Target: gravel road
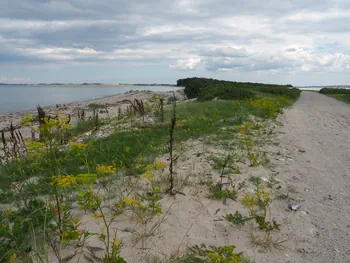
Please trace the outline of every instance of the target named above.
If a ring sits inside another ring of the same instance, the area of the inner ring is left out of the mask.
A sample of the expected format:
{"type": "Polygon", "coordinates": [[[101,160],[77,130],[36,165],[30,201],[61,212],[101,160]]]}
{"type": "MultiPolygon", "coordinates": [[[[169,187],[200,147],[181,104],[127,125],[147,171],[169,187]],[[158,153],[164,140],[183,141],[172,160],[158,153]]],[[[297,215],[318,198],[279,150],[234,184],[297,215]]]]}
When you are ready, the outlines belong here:
{"type": "Polygon", "coordinates": [[[293,244],[286,262],[333,262],[350,262],[350,106],[334,99],[314,92],[302,92],[301,97],[292,108],[286,110],[282,117],[284,125],[280,137],[280,141],[286,155],[290,157],[286,163],[279,170],[281,176],[290,187],[295,197],[291,202],[298,202],[302,207],[300,211],[292,212],[284,225],[289,242],[293,244]]]}

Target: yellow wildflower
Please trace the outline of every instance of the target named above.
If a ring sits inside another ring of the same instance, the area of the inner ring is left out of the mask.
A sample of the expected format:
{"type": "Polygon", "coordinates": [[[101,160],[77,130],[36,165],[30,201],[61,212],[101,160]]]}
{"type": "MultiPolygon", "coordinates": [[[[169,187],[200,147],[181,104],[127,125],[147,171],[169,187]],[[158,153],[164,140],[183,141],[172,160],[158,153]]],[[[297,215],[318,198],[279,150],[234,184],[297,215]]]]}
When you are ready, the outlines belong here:
{"type": "Polygon", "coordinates": [[[162,169],[167,167],[167,165],[163,162],[158,162],[154,163],[154,168],[157,170],[162,169]]]}
{"type": "Polygon", "coordinates": [[[10,257],[9,263],[11,263],[15,262],[15,261],[17,257],[17,256],[15,253],[11,255],[13,256],[10,257]]]}
{"type": "Polygon", "coordinates": [[[112,242],[111,242],[114,247],[117,247],[121,245],[122,243],[122,241],[115,238],[114,237],[112,242]]]}
{"type": "Polygon", "coordinates": [[[91,213],[90,216],[96,218],[102,217],[102,214],[100,213],[91,213]]]}
{"type": "Polygon", "coordinates": [[[41,142],[30,142],[32,143],[28,143],[26,146],[29,151],[31,151],[36,150],[45,146],[45,143],[41,142]]]}
{"type": "Polygon", "coordinates": [[[126,197],[123,199],[123,203],[130,206],[135,204],[136,205],[140,205],[140,203],[137,199],[130,197],[126,197]]]}
{"type": "Polygon", "coordinates": [[[153,169],[159,170],[167,167],[167,165],[163,162],[155,162],[155,163],[147,165],[145,168],[146,171],[153,169]]]}
{"type": "Polygon", "coordinates": [[[115,167],[111,166],[106,166],[97,164],[97,166],[96,170],[98,174],[103,174],[101,175],[108,174],[112,174],[116,172],[118,170],[115,167]]]}
{"type": "Polygon", "coordinates": [[[147,171],[141,175],[141,178],[144,178],[152,182],[153,182],[154,178],[154,177],[151,171],[147,171]]]}
{"type": "Polygon", "coordinates": [[[210,260],[210,262],[220,262],[220,260],[224,259],[221,257],[223,256],[221,256],[216,252],[209,252],[207,255],[210,260]]]}
{"type": "Polygon", "coordinates": [[[124,169],[125,171],[126,167],[122,160],[120,160],[120,166],[123,171],[124,169]]]}
{"type": "Polygon", "coordinates": [[[83,149],[88,145],[86,144],[75,142],[69,142],[69,145],[71,149],[83,149]]]}
{"type": "Polygon", "coordinates": [[[52,182],[50,184],[54,186],[65,187],[71,186],[72,185],[76,183],[76,181],[75,177],[71,176],[57,176],[59,177],[53,176],[52,178],[52,182]]]}
{"type": "Polygon", "coordinates": [[[139,169],[143,167],[145,165],[138,163],[135,165],[136,170],[137,169],[139,169]]]}
{"type": "Polygon", "coordinates": [[[130,147],[129,146],[125,146],[124,149],[124,150],[127,154],[130,150],[130,147]]]}

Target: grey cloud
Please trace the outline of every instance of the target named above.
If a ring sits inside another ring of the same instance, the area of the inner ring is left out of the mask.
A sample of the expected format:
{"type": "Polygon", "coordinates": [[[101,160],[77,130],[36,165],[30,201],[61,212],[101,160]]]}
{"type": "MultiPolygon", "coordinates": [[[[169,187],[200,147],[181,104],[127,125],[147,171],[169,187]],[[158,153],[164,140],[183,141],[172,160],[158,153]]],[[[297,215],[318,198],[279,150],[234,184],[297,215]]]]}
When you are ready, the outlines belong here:
{"type": "Polygon", "coordinates": [[[245,48],[244,48],[225,47],[221,48],[217,48],[201,52],[203,56],[216,57],[246,57],[248,54],[245,48]]]}
{"type": "MultiPolygon", "coordinates": [[[[168,0],[136,0],[132,1],[116,0],[1,0],[0,5],[0,63],[33,61],[37,63],[51,61],[79,62],[126,61],[164,63],[170,64],[171,70],[186,69],[194,70],[202,65],[209,70],[232,69],[246,71],[293,70],[306,70],[301,65],[303,61],[308,65],[307,69],[323,66],[341,70],[347,67],[348,59],[334,56],[326,59],[325,55],[332,55],[332,47],[322,50],[314,43],[316,38],[326,35],[332,38],[334,34],[348,33],[349,16],[345,16],[350,9],[350,1],[302,0],[271,1],[203,0],[174,1],[168,0]],[[132,50],[120,56],[121,50],[132,50]],[[297,49],[289,46],[303,47],[297,49]]],[[[345,47],[350,45],[350,39],[345,39],[338,45],[345,47]]]]}

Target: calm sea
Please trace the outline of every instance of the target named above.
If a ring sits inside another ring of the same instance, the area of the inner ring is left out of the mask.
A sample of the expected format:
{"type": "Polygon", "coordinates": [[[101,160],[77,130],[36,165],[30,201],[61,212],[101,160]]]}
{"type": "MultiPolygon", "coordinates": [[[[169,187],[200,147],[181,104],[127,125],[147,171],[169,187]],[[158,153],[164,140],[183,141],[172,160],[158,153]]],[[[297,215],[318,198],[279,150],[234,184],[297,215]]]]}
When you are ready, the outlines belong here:
{"type": "Polygon", "coordinates": [[[67,86],[63,85],[57,86],[51,86],[19,85],[0,85],[0,114],[27,111],[35,109],[37,104],[43,107],[50,106],[57,104],[61,104],[89,100],[103,97],[111,95],[123,93],[130,90],[141,90],[164,91],[173,90],[173,87],[161,86],[89,86],[67,86]]]}

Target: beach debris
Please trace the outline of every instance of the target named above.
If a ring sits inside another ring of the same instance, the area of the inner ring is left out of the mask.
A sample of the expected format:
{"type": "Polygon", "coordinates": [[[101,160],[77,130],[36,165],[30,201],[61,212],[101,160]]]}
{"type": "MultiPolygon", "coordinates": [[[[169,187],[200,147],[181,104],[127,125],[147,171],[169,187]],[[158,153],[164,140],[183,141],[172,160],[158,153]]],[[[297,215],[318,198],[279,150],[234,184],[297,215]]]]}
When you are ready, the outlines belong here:
{"type": "Polygon", "coordinates": [[[307,193],[311,192],[311,189],[310,189],[306,187],[305,186],[304,191],[307,193]]]}
{"type": "Polygon", "coordinates": [[[133,227],[126,227],[120,231],[124,231],[122,232],[136,233],[137,232],[135,228],[133,227]]]}
{"type": "Polygon", "coordinates": [[[270,182],[268,181],[270,180],[265,177],[261,177],[260,179],[265,182],[268,183],[266,182],[270,182]]]}
{"type": "Polygon", "coordinates": [[[296,211],[300,209],[302,207],[298,204],[291,204],[287,207],[293,211],[296,211]]]}
{"type": "Polygon", "coordinates": [[[329,193],[329,195],[324,197],[324,199],[323,197],[324,201],[333,201],[333,199],[331,195],[329,193]]]}

